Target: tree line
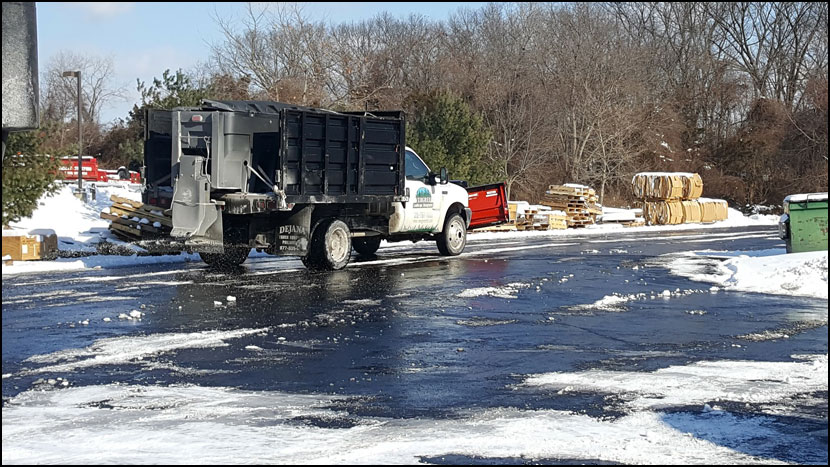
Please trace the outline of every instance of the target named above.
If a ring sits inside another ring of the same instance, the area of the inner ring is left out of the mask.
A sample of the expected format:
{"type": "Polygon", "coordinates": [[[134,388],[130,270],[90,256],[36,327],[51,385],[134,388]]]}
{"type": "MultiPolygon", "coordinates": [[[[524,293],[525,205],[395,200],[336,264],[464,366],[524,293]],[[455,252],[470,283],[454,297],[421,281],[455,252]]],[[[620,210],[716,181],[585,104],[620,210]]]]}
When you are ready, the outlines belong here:
{"type": "MultiPolygon", "coordinates": [[[[126,119],[107,128],[96,122],[101,103],[119,93],[104,81],[85,83],[84,98],[90,153],[117,163],[141,160],[141,108],[148,106],[194,105],[200,98],[273,100],[338,110],[404,109],[407,113],[408,142],[434,167],[447,166],[453,178],[465,178],[476,184],[506,180],[512,199],[538,200],[548,184],[572,182],[595,186],[604,204],[630,204],[630,177],[637,171],[694,171],[703,176],[706,196],[722,197],[736,204],[779,204],[787,193],[828,190],[827,100],[827,3],[795,2],[659,3],[493,3],[477,9],[461,9],[440,22],[416,15],[400,18],[385,13],[368,20],[335,24],[309,18],[299,6],[250,4],[239,18],[215,18],[223,39],[213,43],[203,64],[186,72],[167,72],[151,84],[137,83],[143,97],[126,119]]],[[[62,127],[72,128],[73,88],[50,74],[68,64],[46,70],[43,127],[57,133],[42,150],[71,150],[74,136],[62,127]]]]}

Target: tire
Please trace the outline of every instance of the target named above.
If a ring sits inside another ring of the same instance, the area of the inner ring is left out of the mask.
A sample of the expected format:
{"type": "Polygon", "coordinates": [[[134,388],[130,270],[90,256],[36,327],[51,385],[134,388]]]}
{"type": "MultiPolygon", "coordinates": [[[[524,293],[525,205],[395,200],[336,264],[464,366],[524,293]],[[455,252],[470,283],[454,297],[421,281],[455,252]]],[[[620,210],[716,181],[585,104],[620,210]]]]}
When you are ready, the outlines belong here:
{"type": "Polygon", "coordinates": [[[349,262],[351,255],[351,241],[349,228],[343,221],[335,219],[325,221],[318,225],[314,231],[307,256],[302,258],[302,262],[308,268],[314,270],[339,270],[345,268],[349,262]]]}
{"type": "Polygon", "coordinates": [[[457,213],[452,213],[446,220],[442,231],[437,238],[437,246],[441,254],[445,256],[456,256],[463,252],[466,245],[466,224],[461,215],[457,213]]]}
{"type": "Polygon", "coordinates": [[[250,248],[246,247],[232,246],[225,246],[225,253],[199,253],[201,259],[207,264],[213,268],[224,270],[229,270],[237,267],[243,263],[247,258],[250,252],[250,248]]]}
{"type": "Polygon", "coordinates": [[[127,169],[123,167],[122,167],[117,170],[118,179],[123,180],[129,180],[130,178],[129,173],[127,169]]]}
{"type": "Polygon", "coordinates": [[[371,256],[375,254],[379,248],[381,241],[381,235],[376,235],[376,236],[352,238],[352,245],[354,249],[359,255],[366,256],[371,256]]]}

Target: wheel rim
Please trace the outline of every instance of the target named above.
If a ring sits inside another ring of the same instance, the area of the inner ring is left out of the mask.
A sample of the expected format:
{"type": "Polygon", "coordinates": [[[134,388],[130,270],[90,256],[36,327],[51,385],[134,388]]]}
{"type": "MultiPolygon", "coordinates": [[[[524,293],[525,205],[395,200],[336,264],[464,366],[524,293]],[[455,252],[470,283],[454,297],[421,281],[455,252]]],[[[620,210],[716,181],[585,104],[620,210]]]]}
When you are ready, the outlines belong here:
{"type": "Polygon", "coordinates": [[[464,226],[457,217],[450,222],[448,234],[449,245],[452,251],[458,251],[462,246],[464,242],[464,226]]]}
{"type": "Polygon", "coordinates": [[[343,261],[346,257],[351,247],[350,239],[346,231],[341,228],[335,228],[330,234],[329,249],[331,258],[335,262],[343,261]]]}

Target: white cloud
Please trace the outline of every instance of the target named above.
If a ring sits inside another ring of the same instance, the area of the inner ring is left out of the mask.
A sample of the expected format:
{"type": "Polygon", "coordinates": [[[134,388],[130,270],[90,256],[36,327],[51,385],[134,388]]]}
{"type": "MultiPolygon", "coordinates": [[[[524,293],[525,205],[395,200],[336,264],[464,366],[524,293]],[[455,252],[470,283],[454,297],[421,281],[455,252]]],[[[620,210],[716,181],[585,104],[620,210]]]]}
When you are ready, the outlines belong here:
{"type": "Polygon", "coordinates": [[[135,7],[135,2],[74,2],[69,4],[87,12],[92,19],[108,19],[131,11],[135,7]]]}

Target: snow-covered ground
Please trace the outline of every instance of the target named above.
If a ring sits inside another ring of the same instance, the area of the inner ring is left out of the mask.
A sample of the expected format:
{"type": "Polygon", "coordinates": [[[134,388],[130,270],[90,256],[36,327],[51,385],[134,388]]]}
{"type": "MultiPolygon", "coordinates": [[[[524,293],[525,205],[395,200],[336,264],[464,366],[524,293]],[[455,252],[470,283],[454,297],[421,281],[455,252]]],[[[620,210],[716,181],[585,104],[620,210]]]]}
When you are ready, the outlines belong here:
{"type": "Polygon", "coordinates": [[[9,227],[22,233],[37,229],[51,229],[59,236],[59,250],[94,252],[102,238],[115,243],[120,241],[108,231],[109,221],[100,217],[101,211],[111,206],[110,196],[115,195],[138,201],[141,201],[140,185],[123,182],[111,182],[107,183],[94,183],[96,198],[86,203],[73,195],[73,187],[64,184],[54,196],[44,196],[39,199],[37,208],[31,217],[22,219],[18,222],[12,223],[9,227]]]}
{"type": "MultiPolygon", "coordinates": [[[[40,198],[38,208],[31,217],[12,224],[12,228],[24,233],[37,229],[53,229],[59,237],[59,250],[93,253],[101,240],[117,244],[125,244],[108,232],[109,221],[100,218],[101,211],[111,206],[110,196],[114,194],[130,199],[140,201],[141,197],[138,185],[121,182],[95,183],[97,195],[95,200],[85,203],[74,196],[70,186],[63,186],[55,196],[40,198]]],[[[553,238],[575,236],[612,235],[616,232],[624,233],[637,232],[663,232],[701,229],[763,225],[776,225],[778,216],[757,214],[748,217],[733,209],[729,209],[729,219],[711,224],[688,224],[669,226],[651,226],[627,228],[617,224],[600,224],[581,229],[540,231],[498,232],[469,232],[469,241],[487,241],[498,239],[549,237],[553,238]]],[[[182,254],[178,255],[155,257],[123,256],[93,256],[80,259],[62,258],[52,261],[16,262],[12,265],[2,265],[2,275],[23,273],[66,271],[93,268],[121,267],[146,263],[197,261],[198,255],[182,254]]],[[[634,218],[634,210],[605,208],[608,215],[614,218],[634,218]]],[[[381,249],[391,245],[384,242],[381,249]]]]}
{"type": "Polygon", "coordinates": [[[828,299],[828,251],[823,251],[789,254],[783,249],[764,250],[745,252],[719,252],[709,251],[691,252],[669,262],[668,266],[672,273],[700,281],[713,283],[728,289],[743,291],[785,295],[804,296],[828,299]]]}

